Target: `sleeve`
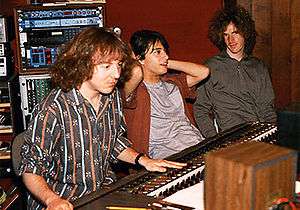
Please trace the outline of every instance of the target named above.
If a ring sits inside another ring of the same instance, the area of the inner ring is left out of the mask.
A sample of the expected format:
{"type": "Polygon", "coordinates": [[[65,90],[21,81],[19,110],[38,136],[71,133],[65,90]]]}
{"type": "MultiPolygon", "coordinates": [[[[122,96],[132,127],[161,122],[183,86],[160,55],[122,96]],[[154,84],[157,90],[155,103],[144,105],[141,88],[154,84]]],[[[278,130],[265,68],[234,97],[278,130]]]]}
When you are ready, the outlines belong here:
{"type": "Polygon", "coordinates": [[[135,109],[136,107],[136,102],[137,104],[136,99],[137,90],[138,86],[128,97],[125,96],[125,92],[123,88],[119,88],[119,90],[121,97],[123,105],[124,108],[127,109],[135,109]]]}
{"type": "Polygon", "coordinates": [[[132,142],[130,141],[125,137],[124,136],[127,130],[127,126],[126,125],[124,116],[122,110],[123,110],[122,103],[123,102],[120,98],[119,92],[117,92],[116,97],[116,103],[118,111],[118,131],[116,140],[115,144],[113,148],[111,159],[112,162],[117,162],[118,159],[117,158],[121,152],[132,145],[132,142]]]}
{"type": "Polygon", "coordinates": [[[171,81],[175,83],[180,89],[182,95],[184,99],[188,100],[189,101],[194,101],[196,98],[196,90],[195,86],[191,88],[189,88],[187,83],[186,74],[181,72],[179,73],[168,73],[165,78],[167,81],[171,81]]]}
{"type": "Polygon", "coordinates": [[[213,105],[210,99],[209,94],[209,86],[210,86],[209,82],[209,78],[208,77],[208,81],[204,82],[206,83],[201,85],[197,88],[197,98],[193,106],[194,116],[195,114],[195,119],[199,129],[201,132],[205,137],[209,137],[213,136],[217,134],[215,129],[214,122],[212,117],[213,105]]]}
{"type": "Polygon", "coordinates": [[[123,90],[121,90],[123,105],[124,103],[124,108],[127,109],[135,109],[137,105],[137,88],[140,88],[138,87],[126,98],[123,90]]]}
{"type": "Polygon", "coordinates": [[[113,162],[117,162],[118,160],[117,158],[121,152],[132,145],[130,141],[125,137],[123,135],[119,135],[116,141],[116,143],[113,150],[111,158],[112,163],[113,162]]]}
{"type": "Polygon", "coordinates": [[[38,112],[38,114],[34,115],[30,123],[28,128],[25,132],[25,141],[21,149],[21,154],[20,175],[23,173],[32,173],[43,176],[46,176],[52,173],[52,176],[55,167],[55,163],[53,149],[55,146],[55,141],[59,139],[60,131],[59,125],[57,119],[49,109],[38,112]]]}
{"type": "Polygon", "coordinates": [[[275,123],[277,121],[277,117],[274,105],[275,96],[270,76],[268,70],[267,66],[264,64],[262,64],[262,73],[261,78],[260,91],[257,104],[259,115],[262,120],[262,121],[275,123]]]}

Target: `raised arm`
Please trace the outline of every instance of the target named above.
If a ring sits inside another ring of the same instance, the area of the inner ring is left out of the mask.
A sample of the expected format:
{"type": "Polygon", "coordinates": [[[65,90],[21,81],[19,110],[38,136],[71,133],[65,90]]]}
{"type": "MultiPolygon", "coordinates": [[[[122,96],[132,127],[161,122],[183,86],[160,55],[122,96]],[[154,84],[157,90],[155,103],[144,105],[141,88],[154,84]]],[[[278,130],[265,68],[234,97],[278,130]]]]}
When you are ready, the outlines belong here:
{"type": "Polygon", "coordinates": [[[203,65],[190,62],[181,61],[175,60],[168,60],[168,68],[172,69],[186,73],[187,77],[187,83],[189,87],[191,87],[195,85],[205,78],[209,75],[209,69],[205,66],[203,65]]]}
{"type": "Polygon", "coordinates": [[[137,87],[139,84],[143,79],[143,71],[141,66],[139,65],[134,65],[131,70],[131,74],[129,80],[124,83],[123,91],[124,91],[125,96],[126,100],[130,95],[137,87]]]}
{"type": "Polygon", "coordinates": [[[71,210],[73,209],[73,205],[69,202],[67,200],[63,199],[49,188],[44,178],[38,175],[30,173],[23,173],[22,176],[23,182],[29,191],[44,204],[47,206],[47,210],[54,210],[58,209],[71,210]]]}

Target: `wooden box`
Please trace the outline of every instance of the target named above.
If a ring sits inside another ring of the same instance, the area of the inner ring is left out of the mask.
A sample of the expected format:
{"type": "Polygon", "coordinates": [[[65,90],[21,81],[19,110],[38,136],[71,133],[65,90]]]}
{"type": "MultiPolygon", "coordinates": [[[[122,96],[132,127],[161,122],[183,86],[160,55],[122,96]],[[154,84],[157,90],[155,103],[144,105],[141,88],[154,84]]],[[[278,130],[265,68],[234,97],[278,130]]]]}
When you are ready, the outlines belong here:
{"type": "Polygon", "coordinates": [[[205,158],[206,164],[206,169],[204,188],[205,210],[266,210],[271,206],[273,201],[281,197],[292,197],[295,190],[297,152],[293,150],[265,143],[253,141],[239,144],[208,153],[205,158]]]}

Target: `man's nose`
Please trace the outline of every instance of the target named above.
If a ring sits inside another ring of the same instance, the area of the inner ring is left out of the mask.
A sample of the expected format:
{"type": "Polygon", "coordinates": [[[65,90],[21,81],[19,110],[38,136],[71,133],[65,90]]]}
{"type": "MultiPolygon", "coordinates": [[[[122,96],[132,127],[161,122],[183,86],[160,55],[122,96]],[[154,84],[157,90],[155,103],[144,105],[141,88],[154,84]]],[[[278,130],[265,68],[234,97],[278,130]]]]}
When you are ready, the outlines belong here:
{"type": "Polygon", "coordinates": [[[167,60],[169,57],[166,51],[163,51],[163,58],[164,56],[167,60]]]}
{"type": "Polygon", "coordinates": [[[120,77],[121,71],[121,66],[120,68],[119,64],[113,64],[111,68],[112,68],[112,73],[111,74],[113,78],[118,79],[120,77]]]}
{"type": "Polygon", "coordinates": [[[231,35],[228,36],[228,41],[231,42],[232,42],[234,37],[231,35]]]}

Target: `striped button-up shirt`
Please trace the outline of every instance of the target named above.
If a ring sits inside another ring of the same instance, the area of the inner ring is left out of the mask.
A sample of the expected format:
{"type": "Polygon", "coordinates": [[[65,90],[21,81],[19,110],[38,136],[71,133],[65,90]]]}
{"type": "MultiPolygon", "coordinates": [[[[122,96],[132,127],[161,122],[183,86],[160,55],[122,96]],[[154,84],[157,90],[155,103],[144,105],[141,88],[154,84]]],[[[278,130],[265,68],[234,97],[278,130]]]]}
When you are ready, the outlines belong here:
{"type": "MultiPolygon", "coordinates": [[[[119,154],[131,144],[127,139],[122,136],[126,129],[122,111],[120,94],[117,90],[109,95],[101,95],[99,112],[95,111],[90,103],[82,96],[78,90],[74,89],[68,92],[64,92],[59,89],[50,91],[52,92],[34,109],[32,119],[26,132],[26,140],[21,151],[22,159],[21,168],[21,173],[27,172],[43,176],[52,190],[64,198],[72,201],[89,193],[100,189],[104,184],[108,184],[114,181],[114,174],[110,169],[109,162],[114,162],[119,154]]],[[[35,200],[29,194],[28,201],[28,205],[29,209],[41,209],[45,207],[35,200]]]]}

